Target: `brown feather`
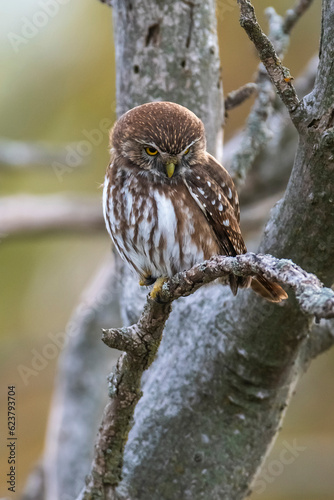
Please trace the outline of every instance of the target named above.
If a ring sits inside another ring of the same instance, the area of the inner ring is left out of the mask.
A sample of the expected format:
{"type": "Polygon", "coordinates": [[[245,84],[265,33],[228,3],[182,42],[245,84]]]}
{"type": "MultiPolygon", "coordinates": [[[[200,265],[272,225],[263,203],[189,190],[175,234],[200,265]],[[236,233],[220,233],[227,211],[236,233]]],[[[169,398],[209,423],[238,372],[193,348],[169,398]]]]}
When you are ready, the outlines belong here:
{"type": "Polygon", "coordinates": [[[288,298],[288,296],[281,286],[276,283],[271,282],[264,277],[259,275],[253,277],[250,285],[253,291],[267,300],[271,302],[280,302],[288,298]]]}
{"type": "MultiPolygon", "coordinates": [[[[239,226],[240,218],[239,200],[233,181],[227,171],[206,150],[204,126],[200,119],[189,110],[175,103],[165,102],[153,102],[134,108],[122,116],[116,123],[111,132],[111,163],[107,171],[104,190],[104,214],[108,230],[120,254],[140,276],[142,285],[162,276],[171,276],[217,254],[233,256],[247,252],[239,226]],[[175,163],[175,172],[170,179],[166,173],[167,162],[175,163]],[[145,150],[147,145],[156,150],[154,158],[150,158],[145,150]]],[[[229,281],[232,292],[236,294],[239,287],[247,287],[251,284],[254,290],[268,300],[277,302],[288,297],[282,288],[260,276],[252,278],[230,275],[229,281]]]]}

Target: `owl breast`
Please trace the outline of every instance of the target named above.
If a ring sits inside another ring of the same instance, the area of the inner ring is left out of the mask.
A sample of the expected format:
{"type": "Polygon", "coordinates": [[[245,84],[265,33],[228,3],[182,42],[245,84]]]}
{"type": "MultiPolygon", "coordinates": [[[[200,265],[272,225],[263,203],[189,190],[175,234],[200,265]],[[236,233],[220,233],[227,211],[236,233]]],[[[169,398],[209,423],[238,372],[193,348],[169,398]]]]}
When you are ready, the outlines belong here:
{"type": "Polygon", "coordinates": [[[147,183],[143,178],[128,171],[117,170],[111,167],[105,179],[103,201],[104,214],[106,225],[116,247],[123,259],[127,261],[140,276],[151,276],[155,278],[162,276],[171,276],[219,253],[218,245],[212,230],[200,209],[193,200],[181,178],[178,182],[168,185],[153,178],[147,183]]]}

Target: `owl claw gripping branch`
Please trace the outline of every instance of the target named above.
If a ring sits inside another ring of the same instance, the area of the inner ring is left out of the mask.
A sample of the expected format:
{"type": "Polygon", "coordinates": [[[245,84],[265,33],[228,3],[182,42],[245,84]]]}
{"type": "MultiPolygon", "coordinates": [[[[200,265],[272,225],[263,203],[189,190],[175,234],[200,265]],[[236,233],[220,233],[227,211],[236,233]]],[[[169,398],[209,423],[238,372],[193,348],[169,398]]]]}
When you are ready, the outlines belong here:
{"type": "MultiPolygon", "coordinates": [[[[107,229],[120,255],[134,270],[139,276],[141,285],[155,284],[151,293],[152,299],[158,295],[165,279],[215,255],[235,256],[247,252],[240,230],[239,221],[240,215],[238,197],[232,180],[227,171],[206,150],[204,126],[200,119],[185,107],[169,102],[153,102],[136,107],[121,116],[111,131],[111,161],[106,174],[103,195],[103,208],[107,229]]],[[[272,283],[262,276],[242,277],[231,275],[229,281],[232,292],[236,294],[239,287],[251,286],[254,291],[269,301],[278,302],[287,298],[287,294],[278,284],[272,283]]]]}

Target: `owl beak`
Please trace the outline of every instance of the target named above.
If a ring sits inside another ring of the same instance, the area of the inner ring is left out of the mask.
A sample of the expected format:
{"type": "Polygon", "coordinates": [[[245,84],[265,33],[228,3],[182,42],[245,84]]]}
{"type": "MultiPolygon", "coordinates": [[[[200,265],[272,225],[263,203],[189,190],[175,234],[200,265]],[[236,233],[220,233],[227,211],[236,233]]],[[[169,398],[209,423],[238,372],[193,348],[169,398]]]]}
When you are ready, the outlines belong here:
{"type": "Polygon", "coordinates": [[[171,162],[166,164],[166,171],[169,178],[171,178],[173,176],[175,169],[175,163],[174,163],[171,162]]]}

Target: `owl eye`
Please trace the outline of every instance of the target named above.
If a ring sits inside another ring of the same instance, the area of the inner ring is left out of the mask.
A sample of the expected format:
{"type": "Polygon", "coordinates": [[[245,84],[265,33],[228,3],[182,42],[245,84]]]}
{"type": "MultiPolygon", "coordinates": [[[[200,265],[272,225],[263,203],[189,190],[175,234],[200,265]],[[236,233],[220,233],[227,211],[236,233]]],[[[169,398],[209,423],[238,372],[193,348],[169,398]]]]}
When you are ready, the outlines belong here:
{"type": "Polygon", "coordinates": [[[191,148],[189,148],[185,150],[183,154],[186,155],[189,153],[190,149],[191,148]]]}
{"type": "Polygon", "coordinates": [[[156,149],[152,147],[145,147],[145,150],[148,155],[153,156],[157,155],[158,152],[157,149],[156,149]]]}

